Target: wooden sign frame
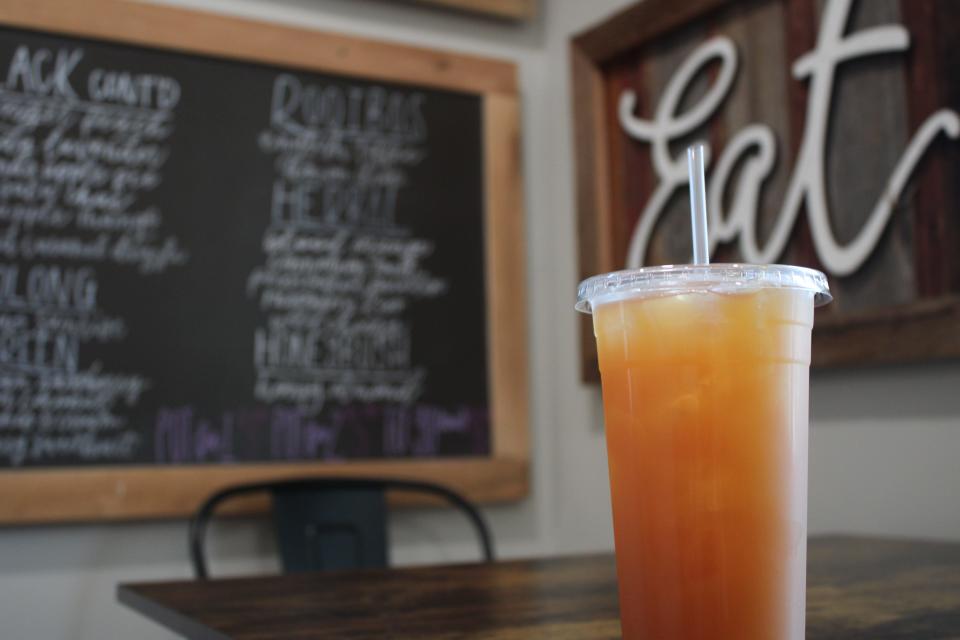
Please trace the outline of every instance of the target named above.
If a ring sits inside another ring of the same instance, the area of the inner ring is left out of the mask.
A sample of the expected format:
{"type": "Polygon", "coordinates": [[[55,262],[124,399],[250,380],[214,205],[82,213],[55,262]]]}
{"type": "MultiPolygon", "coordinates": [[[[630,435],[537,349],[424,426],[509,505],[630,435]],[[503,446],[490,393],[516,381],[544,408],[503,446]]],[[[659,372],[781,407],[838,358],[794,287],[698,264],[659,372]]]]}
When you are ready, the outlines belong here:
{"type": "MultiPolygon", "coordinates": [[[[604,68],[635,49],[730,6],[763,0],[644,0],[618,12],[572,38],[570,46],[576,173],[580,278],[620,269],[615,256],[614,238],[625,238],[629,232],[620,214],[624,205],[615,193],[608,132],[610,127],[604,79],[604,68]]],[[[960,291],[955,286],[946,294],[920,298],[910,303],[871,312],[845,314],[836,318],[818,314],[813,334],[812,367],[830,367],[903,362],[960,357],[960,291]]],[[[599,381],[596,346],[590,317],[584,317],[581,326],[581,378],[586,381],[599,381]]],[[[933,224],[928,218],[929,246],[943,248],[960,242],[960,225],[933,224]]],[[[937,276],[960,284],[960,254],[941,256],[937,276]]],[[[917,78],[908,90],[926,100],[936,97],[932,78],[917,78]]],[[[927,179],[935,185],[950,179],[942,163],[930,168],[927,179]]],[[[809,15],[804,24],[791,24],[791,29],[811,29],[810,39],[816,38],[816,26],[809,15]]],[[[916,46],[925,56],[933,56],[932,44],[917,42],[916,46]]],[[[922,18],[932,25],[939,18],[926,14],[922,18]]],[[[918,202],[928,212],[934,202],[918,202]]],[[[924,104],[932,110],[939,105],[924,104]]]]}
{"type": "Polygon", "coordinates": [[[449,8],[454,10],[474,13],[496,18],[519,21],[532,19],[536,15],[537,9],[537,0],[414,0],[417,4],[433,5],[439,7],[449,8]]]}
{"type": "Polygon", "coordinates": [[[307,476],[385,476],[438,481],[479,502],[515,501],[528,493],[528,375],[522,180],[519,148],[520,126],[516,67],[513,63],[180,9],[116,0],[10,0],[0,5],[0,25],[222,58],[467,92],[481,97],[483,119],[485,268],[492,451],[488,457],[352,461],[343,463],[273,463],[173,466],[119,466],[0,470],[0,524],[180,517],[192,513],[203,499],[217,489],[234,483],[307,476]]]}

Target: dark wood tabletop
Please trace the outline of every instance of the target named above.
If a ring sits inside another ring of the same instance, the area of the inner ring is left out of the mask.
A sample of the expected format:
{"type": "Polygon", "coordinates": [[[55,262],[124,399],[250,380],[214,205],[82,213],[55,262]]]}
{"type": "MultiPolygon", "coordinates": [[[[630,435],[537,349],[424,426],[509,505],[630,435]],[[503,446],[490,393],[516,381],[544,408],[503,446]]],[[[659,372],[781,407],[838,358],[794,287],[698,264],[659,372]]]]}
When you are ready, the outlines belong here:
{"type": "MultiPolygon", "coordinates": [[[[248,578],[119,585],[118,600],[169,629],[191,639],[244,640],[322,638],[355,639],[434,640],[470,637],[494,640],[563,639],[603,640],[620,637],[614,561],[610,554],[507,562],[493,564],[309,574],[248,578]]],[[[960,544],[840,537],[814,538],[809,543],[807,640],[943,640],[960,638],[960,544]]]]}

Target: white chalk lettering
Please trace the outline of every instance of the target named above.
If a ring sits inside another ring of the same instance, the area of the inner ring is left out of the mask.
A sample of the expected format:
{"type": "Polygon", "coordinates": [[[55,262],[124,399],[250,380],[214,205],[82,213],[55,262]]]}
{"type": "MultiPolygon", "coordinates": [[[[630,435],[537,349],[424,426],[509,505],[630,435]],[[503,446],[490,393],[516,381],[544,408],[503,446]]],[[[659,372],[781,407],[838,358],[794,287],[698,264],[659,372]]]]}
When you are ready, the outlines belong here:
{"type": "Polygon", "coordinates": [[[70,76],[83,57],[83,49],[70,50],[60,49],[54,54],[50,49],[42,48],[31,51],[26,45],[20,45],[15,51],[8,69],[6,87],[12,90],[21,90],[42,95],[54,94],[66,98],[78,97],[70,82],[70,76]]]}
{"type": "Polygon", "coordinates": [[[92,357],[94,345],[120,345],[129,335],[126,321],[101,309],[105,265],[149,277],[185,264],[190,258],[179,238],[167,230],[162,210],[151,203],[150,194],[161,185],[182,90],[174,77],[106,68],[83,69],[84,50],[78,47],[50,48],[21,45],[14,47],[4,76],[0,76],[0,466],[61,463],[65,461],[127,461],[142,444],[128,417],[152,382],[139,374],[108,370],[92,357]]]}
{"type": "Polygon", "coordinates": [[[277,427],[273,434],[284,443],[281,449],[312,457],[318,447],[302,445],[309,432],[314,444],[333,442],[322,418],[355,403],[414,403],[422,392],[425,373],[414,361],[410,320],[404,317],[411,301],[434,299],[447,291],[449,283],[424,267],[434,251],[434,241],[413,236],[397,219],[408,173],[426,158],[425,96],[418,92],[375,86],[357,86],[340,83],[305,82],[290,73],[275,77],[267,128],[256,137],[261,151],[273,159],[276,171],[270,213],[271,224],[263,236],[264,263],[254,268],[248,276],[247,291],[267,317],[251,338],[251,360],[257,373],[254,394],[262,402],[278,402],[296,409],[288,416],[295,429],[277,427]]]}

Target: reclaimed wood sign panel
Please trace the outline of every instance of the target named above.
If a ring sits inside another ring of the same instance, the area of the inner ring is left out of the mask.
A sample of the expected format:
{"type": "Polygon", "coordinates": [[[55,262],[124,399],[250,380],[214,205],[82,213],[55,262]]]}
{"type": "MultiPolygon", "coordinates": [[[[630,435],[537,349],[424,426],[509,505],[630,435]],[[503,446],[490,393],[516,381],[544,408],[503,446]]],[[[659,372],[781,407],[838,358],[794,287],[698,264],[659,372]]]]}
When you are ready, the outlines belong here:
{"type": "MultiPolygon", "coordinates": [[[[645,0],[575,38],[572,45],[581,269],[583,276],[611,270],[691,260],[685,147],[696,140],[708,143],[708,198],[713,262],[778,262],[814,267],[828,274],[835,301],[818,312],[814,336],[813,365],[851,365],[960,356],[960,82],[959,69],[960,5],[949,0],[697,0],[678,4],[667,0],[645,0]]],[[[585,322],[583,375],[596,378],[594,341],[585,322]]]]}
{"type": "Polygon", "coordinates": [[[522,315],[522,244],[516,164],[517,99],[512,65],[130,3],[96,2],[96,8],[65,2],[5,4],[0,11],[0,505],[0,521],[186,514],[209,492],[229,482],[313,473],[400,475],[433,479],[459,488],[480,500],[522,496],[526,474],[525,355],[522,315]]]}

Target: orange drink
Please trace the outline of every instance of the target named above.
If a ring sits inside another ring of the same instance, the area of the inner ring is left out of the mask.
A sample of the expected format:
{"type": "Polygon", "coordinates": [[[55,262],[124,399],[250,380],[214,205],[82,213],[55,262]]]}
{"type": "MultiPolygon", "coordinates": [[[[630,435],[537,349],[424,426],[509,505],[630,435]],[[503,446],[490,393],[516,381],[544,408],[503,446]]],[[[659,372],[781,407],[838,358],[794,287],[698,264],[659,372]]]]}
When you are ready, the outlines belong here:
{"type": "Polygon", "coordinates": [[[581,285],[580,307],[593,313],[603,392],[623,638],[630,640],[801,640],[804,636],[807,470],[808,375],[814,303],[829,299],[823,275],[809,270],[778,266],[712,265],[644,269],[600,276],[581,285]]]}

